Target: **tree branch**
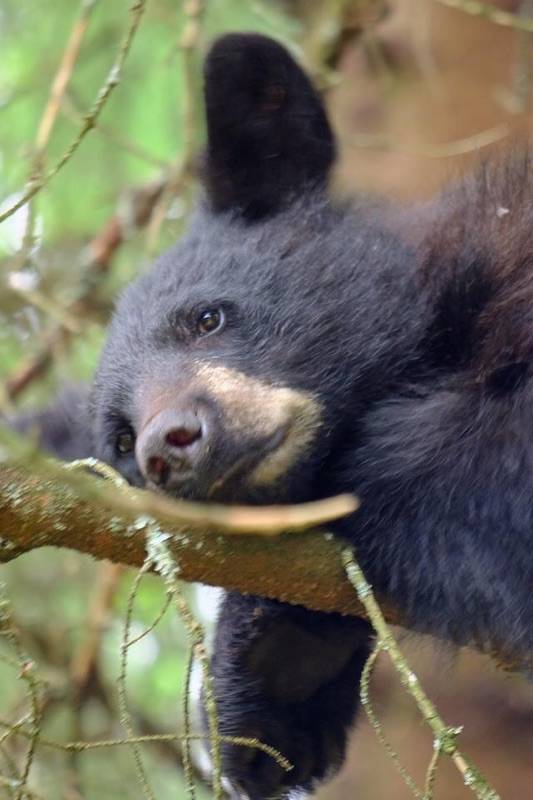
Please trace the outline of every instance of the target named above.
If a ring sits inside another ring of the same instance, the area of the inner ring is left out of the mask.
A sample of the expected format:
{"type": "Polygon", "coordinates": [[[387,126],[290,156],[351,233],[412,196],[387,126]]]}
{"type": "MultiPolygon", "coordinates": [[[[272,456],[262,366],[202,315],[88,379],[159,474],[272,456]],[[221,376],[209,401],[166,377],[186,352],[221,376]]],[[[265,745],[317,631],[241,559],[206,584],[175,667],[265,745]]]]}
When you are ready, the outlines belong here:
{"type": "MultiPolygon", "coordinates": [[[[93,459],[65,464],[40,454],[33,445],[14,433],[0,428],[0,562],[7,562],[26,552],[46,546],[67,548],[127,566],[141,567],[146,563],[148,534],[156,531],[178,565],[180,580],[198,582],[307,607],[312,610],[343,613],[368,618],[367,610],[357,597],[347,576],[342,557],[343,545],[328,532],[327,522],[357,512],[358,498],[348,495],[292,506],[253,507],[216,505],[174,500],[150,491],[133,489],[111,468],[93,459]]],[[[387,623],[409,626],[405,614],[385,597],[376,596],[387,623]]],[[[479,643],[472,643],[505,669],[515,670],[520,664],[496,644],[490,652],[479,643]]]]}
{"type": "MultiPolygon", "coordinates": [[[[180,578],[303,605],[312,609],[366,615],[346,577],[341,558],[341,545],[318,524],[353,511],[357,506],[353,498],[342,496],[331,500],[291,507],[247,509],[173,501],[150,492],[117,486],[96,476],[68,469],[65,465],[32,452],[31,466],[14,464],[6,459],[0,471],[0,561],[8,561],[24,553],[43,546],[64,547],[130,566],[140,567],[146,559],[146,528],[152,520],[157,521],[180,568],[180,578]],[[248,534],[260,529],[278,533],[275,538],[248,534]],[[314,518],[318,529],[304,534],[295,532],[311,525],[314,518]]],[[[398,623],[398,615],[384,604],[387,620],[398,623]]],[[[3,431],[0,440],[0,453],[5,438],[3,431]]]]}

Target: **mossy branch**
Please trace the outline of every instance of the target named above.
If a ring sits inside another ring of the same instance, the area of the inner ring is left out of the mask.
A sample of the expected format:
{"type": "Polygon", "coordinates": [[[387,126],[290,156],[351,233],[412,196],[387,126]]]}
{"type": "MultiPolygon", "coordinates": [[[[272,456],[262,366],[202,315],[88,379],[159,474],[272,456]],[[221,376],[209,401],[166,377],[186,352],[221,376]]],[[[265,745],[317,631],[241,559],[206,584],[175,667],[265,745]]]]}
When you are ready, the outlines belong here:
{"type": "MultiPolygon", "coordinates": [[[[357,511],[360,501],[349,494],[297,505],[257,507],[218,505],[174,500],[150,491],[132,488],[110,467],[92,458],[67,464],[41,454],[31,442],[0,426],[0,562],[7,562],[29,551],[48,546],[67,548],[118,564],[140,568],[146,561],[148,536],[155,523],[179,568],[179,578],[188,582],[198,582],[300,605],[312,610],[335,612],[369,618],[367,607],[356,597],[343,565],[342,546],[328,529],[328,523],[357,511]]],[[[377,597],[387,623],[409,625],[404,613],[384,597],[377,597]]],[[[500,653],[496,644],[490,655],[505,669],[514,669],[518,665],[506,654],[500,653]]]]}
{"type": "MultiPolygon", "coordinates": [[[[304,606],[312,610],[343,613],[368,618],[367,610],[357,597],[344,569],[341,543],[327,530],[329,522],[356,512],[359,504],[357,498],[348,495],[292,506],[244,507],[176,501],[149,491],[130,488],[115,471],[93,460],[66,464],[44,456],[22,438],[0,427],[0,563],[9,561],[26,552],[45,546],[68,548],[119,564],[140,568],[146,561],[149,528],[155,521],[179,567],[179,578],[188,582],[197,582],[304,606]]],[[[384,597],[377,597],[387,623],[409,625],[403,613],[384,597]]],[[[517,665],[495,647],[490,654],[503,668],[514,669],[517,665]]]]}
{"type": "MultiPolygon", "coordinates": [[[[26,552],[45,546],[64,547],[129,566],[142,567],[145,557],[148,525],[155,520],[168,537],[167,544],[180,569],[180,578],[304,605],[312,609],[357,614],[365,613],[344,573],[340,546],[327,531],[326,522],[354,511],[358,507],[354,497],[342,496],[325,501],[294,506],[263,508],[227,507],[174,501],[147,491],[133,489],[43,456],[10,432],[0,430],[0,561],[8,561],[26,552]],[[249,535],[256,530],[264,535],[249,535]],[[265,533],[276,533],[275,539],[265,533]]],[[[398,621],[393,609],[387,609],[387,619],[398,621]]]]}
{"type": "MultiPolygon", "coordinates": [[[[173,600],[186,624],[191,647],[203,666],[204,686],[211,687],[201,628],[185,606],[178,580],[199,581],[243,592],[269,597],[323,611],[336,611],[368,617],[377,632],[378,642],[363,675],[361,697],[376,730],[415,795],[423,800],[432,800],[436,771],[441,754],[449,755],[462,775],[465,785],[481,800],[499,800],[499,796],[457,746],[457,737],[461,729],[446,726],[399,649],[386,622],[402,622],[402,617],[381,598],[379,604],[350,550],[344,549],[325,529],[305,530],[309,527],[352,512],[358,507],[354,498],[342,496],[325,501],[284,508],[234,508],[174,501],[127,486],[121,476],[105,465],[93,460],[66,465],[43,456],[13,433],[0,430],[0,514],[0,560],[7,561],[27,551],[46,545],[65,547],[142,569],[130,595],[122,649],[121,688],[121,707],[129,742],[134,749],[139,778],[148,798],[153,797],[127,710],[125,687],[127,649],[136,641],[129,636],[133,599],[139,582],[147,571],[153,569],[165,579],[169,599],[173,600]],[[382,649],[387,651],[407,691],[413,696],[434,737],[434,754],[427,771],[424,791],[419,790],[387,743],[369,702],[369,681],[375,658],[382,649]],[[262,529],[262,535],[249,535],[253,529],[262,529]],[[265,536],[265,532],[277,532],[275,539],[265,536]],[[98,473],[88,475],[87,467],[98,473]]],[[[220,741],[216,721],[216,708],[212,698],[209,733],[215,766],[214,797],[222,797],[218,749],[220,741]]],[[[186,716],[185,740],[192,738],[186,716]]]]}

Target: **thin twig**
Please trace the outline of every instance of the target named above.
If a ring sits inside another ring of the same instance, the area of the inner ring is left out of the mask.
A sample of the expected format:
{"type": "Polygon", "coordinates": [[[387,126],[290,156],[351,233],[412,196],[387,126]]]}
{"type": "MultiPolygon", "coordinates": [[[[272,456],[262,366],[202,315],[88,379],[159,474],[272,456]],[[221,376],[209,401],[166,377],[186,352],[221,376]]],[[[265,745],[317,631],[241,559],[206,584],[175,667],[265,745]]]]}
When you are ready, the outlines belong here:
{"type": "Polygon", "coordinates": [[[352,549],[345,549],[341,555],[348,578],[354,587],[359,599],[366,609],[368,617],[376,632],[381,649],[386,650],[405,688],[414,699],[425,721],[433,732],[434,738],[434,746],[450,757],[461,774],[465,785],[474,793],[479,800],[500,800],[499,795],[491,788],[486,779],[457,747],[457,738],[462,729],[445,725],[433,704],[422,688],[415,673],[411,670],[396,641],[374,596],[373,592],[353,554],[352,549]]]}
{"type": "Polygon", "coordinates": [[[0,633],[7,638],[14,652],[19,673],[19,677],[26,683],[28,697],[30,705],[30,730],[29,743],[14,800],[23,800],[24,795],[28,794],[27,784],[37,745],[37,741],[40,734],[41,712],[39,692],[40,688],[40,681],[35,673],[35,665],[25,653],[12,620],[10,608],[4,586],[0,585],[0,633]]]}
{"type": "Polygon", "coordinates": [[[93,675],[96,669],[101,645],[101,641],[109,616],[113,600],[124,571],[120,565],[105,563],[99,565],[95,586],[90,599],[87,620],[84,626],[87,632],[83,641],[72,657],[70,665],[70,675],[74,686],[76,697],[75,706],[79,703],[88,690],[93,675]]]}
{"type": "Polygon", "coordinates": [[[453,158],[478,151],[501,141],[511,134],[511,126],[505,122],[474,134],[448,142],[423,145],[418,145],[412,148],[395,143],[388,135],[375,134],[351,136],[346,142],[349,147],[377,150],[384,150],[404,155],[430,159],[453,158]]]}
{"type": "Polygon", "coordinates": [[[442,750],[440,746],[434,746],[434,750],[427,769],[425,782],[424,795],[423,800],[433,800],[434,796],[435,784],[439,763],[442,755],[442,750]]]}
{"type": "MultiPolygon", "coordinates": [[[[46,151],[63,98],[74,69],[96,0],[82,0],[80,10],[72,29],[50,92],[49,98],[38,126],[35,142],[35,150],[29,175],[28,186],[41,182],[46,163],[46,151]]],[[[36,288],[29,290],[22,290],[13,282],[12,289],[20,292],[28,303],[43,310],[53,318],[58,317],[62,326],[75,331],[78,323],[41,292],[36,288]]],[[[28,207],[25,228],[20,249],[14,260],[14,271],[21,269],[26,265],[35,243],[35,233],[36,213],[34,205],[34,197],[28,201],[28,207]]]]}
{"type": "Polygon", "coordinates": [[[176,163],[171,167],[168,180],[155,208],[147,230],[147,251],[152,254],[155,250],[161,227],[166,215],[170,203],[181,187],[185,186],[190,175],[195,150],[197,125],[195,82],[197,72],[194,64],[195,54],[201,34],[201,28],[205,7],[205,0],[189,0],[184,4],[185,24],[180,39],[180,47],[183,63],[183,77],[185,89],[182,119],[183,143],[179,158],[176,163]]]}
{"type": "Polygon", "coordinates": [[[128,739],[133,755],[138,779],[147,800],[155,800],[155,795],[149,781],[142,759],[141,751],[138,743],[135,739],[131,717],[128,707],[126,684],[128,653],[130,638],[130,633],[134,602],[143,577],[150,571],[152,564],[150,559],[146,559],[135,579],[129,592],[123,629],[123,635],[120,650],[120,669],[117,681],[120,715],[121,722],[127,733],[128,739]]]}
{"type": "MultiPolygon", "coordinates": [[[[213,791],[215,800],[222,800],[223,796],[220,739],[218,724],[218,715],[212,675],[205,646],[205,635],[202,625],[194,617],[186,601],[180,584],[177,578],[179,566],[168,545],[168,535],[163,534],[157,524],[148,526],[147,535],[148,560],[154,564],[156,571],[160,574],[173,598],[177,610],[186,630],[192,655],[198,659],[202,670],[204,701],[208,722],[213,768],[213,791]]],[[[185,750],[188,787],[192,786],[191,779],[190,756],[186,745],[185,750]]],[[[186,736],[190,735],[189,725],[188,700],[185,704],[185,730],[186,736]]],[[[188,699],[191,663],[189,661],[188,674],[185,689],[188,699]]],[[[194,787],[192,787],[192,795],[194,798],[194,787]]]]}
{"type": "Polygon", "coordinates": [[[131,48],[132,43],[139,26],[146,4],[146,0],[133,0],[130,10],[131,19],[130,24],[119,48],[117,57],[98,95],[81,128],[69,146],[61,157],[45,176],[35,181],[31,181],[22,195],[16,202],[0,213],[0,223],[6,220],[22,207],[51,181],[68,162],[77,150],[85,137],[93,127],[114,90],[120,82],[124,65],[131,48]]]}
{"type": "MultiPolygon", "coordinates": [[[[191,644],[188,649],[183,690],[183,703],[182,707],[185,735],[182,753],[182,759],[186,789],[190,800],[196,800],[196,794],[193,774],[190,737],[191,733],[190,724],[190,703],[191,680],[194,658],[194,650],[191,644]]],[[[173,595],[169,592],[169,599],[173,595]]]]}
{"type": "MultiPolygon", "coordinates": [[[[90,741],[68,742],[63,743],[43,736],[39,738],[39,744],[57,750],[67,752],[81,752],[110,747],[117,747],[126,745],[165,742],[182,741],[185,736],[175,733],[153,734],[130,738],[90,741]]],[[[226,743],[244,747],[252,747],[270,756],[286,771],[293,769],[293,765],[274,748],[259,742],[256,738],[220,735],[220,741],[226,743]]],[[[13,725],[6,721],[0,719],[0,726],[10,730],[13,734],[29,738],[31,734],[18,724],[13,725]]],[[[191,734],[190,741],[204,741],[207,737],[202,734],[191,734]]]]}
{"type": "Polygon", "coordinates": [[[387,738],[372,705],[370,687],[370,680],[378,657],[384,648],[383,642],[378,640],[372,652],[368,658],[362,673],[360,684],[360,699],[369,721],[375,732],[378,740],[386,752],[409,789],[417,800],[425,800],[424,794],[420,791],[414,780],[402,764],[399,756],[387,738]]]}
{"type": "MultiPolygon", "coordinates": [[[[168,161],[144,149],[141,145],[125,136],[123,132],[118,132],[112,127],[99,120],[95,124],[93,130],[112,145],[158,169],[166,172],[169,166],[168,161]]],[[[68,96],[64,100],[62,107],[62,112],[64,116],[79,125],[83,122],[83,114],[80,110],[72,95],[71,89],[68,96]]]]}
{"type": "Polygon", "coordinates": [[[172,597],[167,593],[165,601],[153,622],[138,635],[129,639],[127,644],[128,648],[132,647],[152,632],[158,625],[166,613],[172,601],[172,597]]]}
{"type": "Polygon", "coordinates": [[[38,153],[42,152],[47,146],[69,82],[80,51],[82,42],[88,26],[90,17],[98,0],[82,0],[79,15],[74,24],[51,89],[50,96],[39,124],[36,139],[36,148],[38,153]]]}
{"type": "Polygon", "coordinates": [[[479,0],[436,0],[440,3],[448,7],[459,10],[472,16],[480,17],[500,26],[529,33],[533,33],[533,20],[525,18],[513,13],[498,8],[479,0]]]}
{"type": "MultiPolygon", "coordinates": [[[[135,231],[146,225],[165,184],[164,180],[150,182],[127,193],[121,199],[117,212],[112,216],[84,250],[83,259],[83,273],[77,293],[64,312],[78,320],[93,295],[96,285],[107,273],[114,255],[123,242],[135,231]]],[[[41,378],[53,364],[54,354],[59,347],[64,348],[70,341],[74,331],[62,324],[50,331],[38,352],[21,363],[5,382],[5,405],[16,399],[35,381],[41,378]]]]}
{"type": "MultiPolygon", "coordinates": [[[[42,460],[37,457],[34,467],[41,466],[48,475],[54,473],[67,483],[78,488],[90,486],[82,471],[91,470],[114,482],[115,488],[99,485],[98,498],[102,504],[109,502],[115,509],[144,515],[145,527],[149,524],[151,516],[169,522],[187,524],[192,527],[213,528],[237,535],[245,534],[270,536],[288,532],[296,533],[354,513],[359,507],[359,501],[353,495],[345,494],[330,498],[293,505],[264,506],[258,507],[193,502],[185,500],[173,500],[149,491],[132,489],[113,468],[93,458],[85,459],[61,465],[46,457],[42,460]]],[[[0,441],[10,438],[10,434],[0,431],[0,441]]]]}

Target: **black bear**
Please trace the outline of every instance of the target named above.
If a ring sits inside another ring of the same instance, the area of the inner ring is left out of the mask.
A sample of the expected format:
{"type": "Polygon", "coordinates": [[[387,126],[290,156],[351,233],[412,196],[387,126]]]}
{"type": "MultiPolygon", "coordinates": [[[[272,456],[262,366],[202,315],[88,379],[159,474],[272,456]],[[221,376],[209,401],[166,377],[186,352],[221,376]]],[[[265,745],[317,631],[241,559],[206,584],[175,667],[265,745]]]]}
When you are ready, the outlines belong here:
{"type": "MultiPolygon", "coordinates": [[[[533,347],[533,181],[529,159],[518,156],[481,170],[432,202],[400,211],[376,202],[334,203],[328,192],[328,176],[335,157],[335,144],[322,103],[306,76],[280,44],[256,34],[233,34],[216,41],[206,61],[205,90],[208,142],[205,164],[205,193],[183,239],[125,292],[118,305],[91,394],[88,416],[92,453],[116,467],[132,484],[153,486],[175,496],[231,503],[297,502],[350,490],[362,499],[360,512],[332,526],[333,532],[355,546],[359,560],[376,590],[398,607],[413,629],[492,650],[527,663],[533,651],[533,394],[531,378],[533,347]]],[[[359,677],[372,642],[372,631],[364,621],[317,613],[268,600],[229,594],[222,603],[212,664],[222,733],[257,737],[280,750],[296,766],[287,774],[272,758],[256,750],[225,746],[224,770],[238,791],[255,800],[285,796],[293,787],[310,788],[342,762],[347,732],[356,714],[359,677]]],[[[55,451],[62,455],[68,442],[56,429],[55,451]]],[[[46,429],[58,416],[53,410],[40,418],[46,429]]]]}

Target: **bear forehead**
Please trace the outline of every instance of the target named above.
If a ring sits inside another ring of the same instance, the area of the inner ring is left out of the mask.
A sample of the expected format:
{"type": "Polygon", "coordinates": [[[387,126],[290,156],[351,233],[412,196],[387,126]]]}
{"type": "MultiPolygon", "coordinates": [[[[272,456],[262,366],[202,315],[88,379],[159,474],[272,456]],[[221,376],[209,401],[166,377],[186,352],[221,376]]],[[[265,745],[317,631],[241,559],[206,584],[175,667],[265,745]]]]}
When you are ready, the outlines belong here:
{"type": "Polygon", "coordinates": [[[140,313],[159,302],[159,308],[219,299],[233,299],[246,305],[279,303],[280,295],[292,304],[315,293],[315,298],[327,303],[339,301],[358,285],[357,293],[368,283],[375,271],[404,268],[406,259],[397,240],[383,234],[370,219],[362,219],[352,212],[338,210],[327,204],[321,195],[296,202],[286,212],[250,226],[227,213],[213,214],[204,208],[197,212],[182,239],[159,258],[152,270],[126,291],[126,305],[138,305],[140,313]]]}
{"type": "Polygon", "coordinates": [[[223,225],[215,218],[203,214],[189,229],[179,242],[162,255],[151,270],[126,290],[120,308],[136,305],[142,310],[158,302],[160,312],[168,305],[222,298],[250,301],[254,297],[260,297],[262,302],[267,302],[271,293],[305,292],[311,282],[318,289],[325,263],[329,270],[338,268],[338,256],[330,254],[331,244],[338,251],[339,239],[335,245],[333,237],[325,237],[314,230],[305,230],[279,223],[267,225],[246,226],[230,219],[223,225]]]}

